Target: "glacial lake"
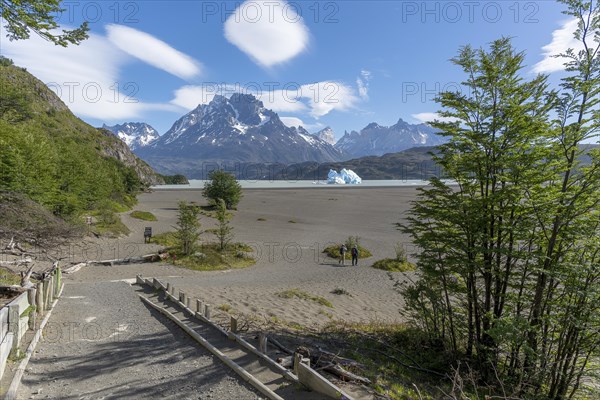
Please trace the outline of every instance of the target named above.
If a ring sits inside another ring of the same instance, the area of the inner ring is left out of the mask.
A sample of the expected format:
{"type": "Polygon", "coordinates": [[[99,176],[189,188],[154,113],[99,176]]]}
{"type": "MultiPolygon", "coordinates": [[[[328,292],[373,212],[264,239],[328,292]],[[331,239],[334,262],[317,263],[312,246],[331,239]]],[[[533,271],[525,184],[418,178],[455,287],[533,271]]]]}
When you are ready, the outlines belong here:
{"type": "MultiPolygon", "coordinates": [[[[333,184],[329,184],[325,181],[318,181],[298,180],[294,181],[278,180],[238,180],[243,189],[265,189],[310,188],[350,188],[373,187],[399,187],[422,186],[428,185],[428,181],[419,179],[417,180],[363,180],[361,184],[353,185],[349,184],[345,185],[333,184]]],[[[151,187],[154,190],[198,190],[204,187],[205,180],[190,180],[190,183],[185,185],[159,185],[151,187]]]]}

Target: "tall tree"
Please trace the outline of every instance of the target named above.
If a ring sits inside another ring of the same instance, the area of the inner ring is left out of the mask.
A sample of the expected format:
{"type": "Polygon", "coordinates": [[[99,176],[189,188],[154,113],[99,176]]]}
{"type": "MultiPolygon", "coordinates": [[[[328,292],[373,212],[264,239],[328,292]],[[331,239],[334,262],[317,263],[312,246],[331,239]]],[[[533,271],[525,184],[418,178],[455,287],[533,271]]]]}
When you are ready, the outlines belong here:
{"type": "Polygon", "coordinates": [[[11,40],[17,40],[28,39],[33,32],[43,38],[52,42],[57,45],[65,47],[71,44],[78,44],[82,41],[88,38],[88,23],[84,22],[80,27],[72,30],[62,30],[62,34],[55,31],[60,27],[55,17],[64,11],[60,5],[60,0],[0,0],[0,11],[5,28],[7,32],[7,37],[11,40]]]}
{"type": "Polygon", "coordinates": [[[527,347],[531,350],[525,358],[524,364],[530,383],[539,391],[548,384],[548,397],[559,399],[572,395],[579,385],[590,357],[600,345],[598,337],[598,310],[600,277],[597,239],[599,235],[600,173],[600,159],[598,151],[591,151],[592,164],[584,167],[580,161],[583,153],[587,151],[585,143],[597,140],[600,121],[598,108],[600,88],[600,9],[597,1],[563,0],[567,8],[564,13],[577,20],[577,29],[574,35],[580,49],[569,49],[558,57],[564,59],[568,76],[562,80],[560,98],[553,125],[555,135],[551,145],[552,151],[545,168],[551,172],[553,178],[531,192],[528,200],[535,211],[540,236],[535,249],[540,256],[535,270],[533,296],[528,321],[527,347]]]}
{"type": "Polygon", "coordinates": [[[210,171],[208,176],[209,180],[205,183],[203,191],[203,196],[212,202],[214,206],[218,206],[219,198],[225,202],[227,209],[232,209],[236,207],[242,196],[242,192],[241,187],[234,176],[231,174],[221,170],[210,171]]]}
{"type": "Polygon", "coordinates": [[[225,249],[229,244],[233,238],[233,228],[230,224],[225,203],[222,199],[218,199],[217,204],[217,209],[216,214],[218,222],[218,226],[216,229],[215,233],[219,241],[220,249],[221,251],[225,249]]]}
{"type": "Polygon", "coordinates": [[[196,247],[197,242],[200,236],[200,223],[199,221],[200,209],[197,205],[188,203],[181,201],[178,206],[177,230],[176,233],[177,238],[181,247],[181,250],[184,255],[189,255],[193,253],[196,247]]]}
{"type": "MultiPolygon", "coordinates": [[[[515,52],[507,38],[492,43],[488,51],[465,46],[452,61],[465,72],[467,93],[445,92],[437,98],[443,109],[439,114],[455,121],[433,123],[449,139],[435,159],[455,182],[456,187],[433,178],[430,188],[422,188],[419,200],[414,203],[405,229],[422,250],[417,256],[421,278],[405,290],[409,313],[432,338],[440,339],[455,351],[463,351],[476,362],[484,380],[496,380],[498,373],[522,393],[560,400],[572,395],[580,385],[590,358],[598,355],[599,256],[597,247],[599,230],[600,170],[598,152],[591,152],[592,166],[584,167],[577,162],[583,151],[582,143],[592,138],[597,128],[597,94],[598,64],[595,50],[569,51],[568,71],[573,74],[563,81],[560,95],[549,90],[544,75],[526,82],[521,76],[524,54],[515,52]],[[554,120],[549,117],[551,110],[559,117],[554,120]]],[[[598,40],[597,28],[590,29],[598,20],[597,6],[579,1],[568,1],[568,13],[579,18],[580,28],[575,37],[598,40]]]]}

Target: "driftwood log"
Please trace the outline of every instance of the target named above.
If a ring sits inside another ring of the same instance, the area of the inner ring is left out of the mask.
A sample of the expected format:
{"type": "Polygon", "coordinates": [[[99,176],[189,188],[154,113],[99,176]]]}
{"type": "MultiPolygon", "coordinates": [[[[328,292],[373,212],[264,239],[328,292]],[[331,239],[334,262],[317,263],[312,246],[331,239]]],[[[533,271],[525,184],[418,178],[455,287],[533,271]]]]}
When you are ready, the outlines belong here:
{"type": "Polygon", "coordinates": [[[313,369],[329,372],[344,381],[353,381],[365,384],[370,384],[371,380],[348,371],[345,367],[350,367],[360,369],[364,368],[364,366],[354,360],[348,359],[322,349],[315,349],[311,350],[305,347],[298,347],[295,352],[304,356],[302,357],[308,358],[313,369]]]}
{"type": "Polygon", "coordinates": [[[26,272],[22,272],[20,273],[21,277],[21,281],[20,283],[21,287],[26,288],[32,288],[35,286],[31,283],[30,279],[33,271],[33,268],[35,264],[32,264],[26,272]]]}
{"type": "Polygon", "coordinates": [[[160,254],[151,254],[138,257],[133,257],[127,258],[106,260],[88,261],[87,264],[112,265],[132,264],[136,263],[157,262],[162,260],[165,256],[160,254]]]}
{"type": "Polygon", "coordinates": [[[71,274],[78,271],[82,268],[92,264],[109,266],[151,262],[156,262],[160,261],[166,257],[164,255],[158,254],[143,255],[145,256],[126,258],[121,259],[101,260],[94,260],[75,264],[70,267],[63,269],[63,274],[71,274]]]}

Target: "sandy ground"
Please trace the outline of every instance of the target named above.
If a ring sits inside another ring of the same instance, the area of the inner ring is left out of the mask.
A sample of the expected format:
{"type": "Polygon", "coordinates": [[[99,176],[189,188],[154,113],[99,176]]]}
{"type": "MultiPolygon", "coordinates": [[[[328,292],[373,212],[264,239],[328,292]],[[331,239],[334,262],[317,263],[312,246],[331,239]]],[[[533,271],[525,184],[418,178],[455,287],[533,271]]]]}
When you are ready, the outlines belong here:
{"type": "MultiPolygon", "coordinates": [[[[138,273],[148,277],[157,277],[213,305],[214,318],[228,321],[228,316],[218,310],[219,305],[229,304],[231,313],[249,315],[254,320],[299,325],[317,330],[332,320],[401,322],[402,297],[394,290],[394,281],[407,279],[407,275],[400,273],[389,274],[369,267],[375,260],[395,255],[394,244],[410,242],[396,228],[395,223],[403,220],[410,201],[415,198],[416,188],[338,188],[247,190],[232,220],[236,241],[250,244],[255,250],[256,264],[248,268],[225,271],[199,272],[161,263],[85,267],[72,275],[64,275],[65,291],[49,322],[50,329],[32,357],[19,392],[19,398],[197,398],[252,399],[257,397],[254,391],[172,325],[142,305],[130,284],[138,273]],[[359,262],[359,266],[342,266],[321,252],[330,243],[338,244],[351,235],[360,237],[362,245],[371,250],[374,256],[359,262]],[[277,293],[288,289],[297,289],[329,300],[334,307],[327,307],[312,300],[279,297],[277,293]],[[348,294],[336,295],[331,292],[336,288],[345,290],[348,294]]],[[[159,221],[147,222],[131,218],[127,213],[122,215],[123,222],[133,231],[129,236],[116,239],[87,238],[84,242],[55,250],[54,255],[66,266],[80,261],[124,258],[156,252],[160,246],[143,243],[143,227],[150,226],[155,234],[173,230],[176,222],[177,203],[181,200],[205,203],[200,191],[182,190],[163,190],[141,195],[135,209],[152,212],[159,221]]],[[[202,216],[202,229],[215,226],[214,219],[202,216]]],[[[214,235],[203,234],[203,240],[215,240],[214,235]]]]}
{"type": "MultiPolygon", "coordinates": [[[[412,251],[408,238],[398,231],[395,224],[405,218],[405,213],[416,194],[415,187],[397,188],[338,188],[246,190],[232,221],[236,240],[249,244],[255,249],[256,264],[248,268],[215,272],[196,272],[162,264],[130,266],[128,270],[120,269],[117,277],[109,266],[101,272],[107,279],[132,278],[137,273],[161,278],[190,294],[214,305],[230,305],[233,313],[241,313],[316,328],[324,325],[333,319],[361,322],[379,321],[398,322],[402,320],[399,311],[403,306],[402,298],[394,289],[394,281],[407,279],[403,273],[389,273],[369,267],[375,260],[395,256],[394,246],[398,243],[404,244],[408,253],[412,251]],[[330,243],[338,244],[351,235],[360,237],[361,244],[372,251],[373,257],[360,261],[358,267],[351,267],[349,259],[343,267],[336,261],[321,252],[330,243]],[[287,289],[298,289],[311,295],[323,297],[332,303],[333,307],[327,307],[310,300],[282,298],[276,294],[287,289]],[[349,295],[332,294],[333,289],[344,289],[349,295]],[[121,277],[124,271],[131,272],[121,277]]],[[[159,220],[155,222],[138,221],[124,214],[124,221],[132,230],[131,235],[118,241],[104,241],[91,243],[88,249],[99,258],[117,258],[156,251],[156,246],[143,244],[143,228],[150,225],[155,233],[173,230],[176,220],[177,203],[181,200],[205,203],[200,191],[184,190],[180,191],[164,190],[142,195],[136,209],[152,212],[159,220]]],[[[202,216],[202,229],[213,227],[215,220],[202,216]]],[[[83,272],[73,279],[98,279],[98,268],[93,277],[83,272]]],[[[214,236],[205,233],[204,240],[215,240],[214,236]]]]}

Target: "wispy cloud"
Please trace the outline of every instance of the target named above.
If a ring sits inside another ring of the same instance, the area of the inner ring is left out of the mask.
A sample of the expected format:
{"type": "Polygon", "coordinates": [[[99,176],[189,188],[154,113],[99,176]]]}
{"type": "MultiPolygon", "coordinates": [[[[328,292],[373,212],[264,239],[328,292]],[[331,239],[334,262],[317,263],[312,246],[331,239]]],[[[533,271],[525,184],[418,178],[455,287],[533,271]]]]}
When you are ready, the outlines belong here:
{"type": "Polygon", "coordinates": [[[200,85],[186,85],[176,90],[170,103],[189,111],[201,104],[208,104],[216,94],[228,97],[237,92],[253,95],[263,102],[265,107],[279,113],[294,113],[305,112],[313,118],[319,118],[334,110],[341,111],[347,111],[355,107],[361,99],[349,85],[335,81],[323,81],[310,84],[294,85],[292,89],[280,90],[274,90],[264,89],[231,83],[225,84],[207,83],[200,85]]]}
{"type": "Polygon", "coordinates": [[[258,64],[267,68],[290,60],[298,55],[307,48],[309,41],[309,31],[300,15],[287,2],[278,0],[270,1],[263,1],[247,0],[238,7],[233,14],[229,16],[224,25],[224,32],[227,40],[249,56],[258,64]]]}
{"type": "Polygon", "coordinates": [[[324,125],[318,122],[316,123],[307,123],[301,119],[297,117],[288,116],[280,117],[280,119],[286,126],[291,127],[297,127],[301,126],[308,131],[312,133],[319,130],[324,128],[324,125]]]}
{"type": "Polygon", "coordinates": [[[368,100],[369,82],[372,78],[372,74],[370,71],[363,69],[360,73],[359,77],[357,77],[356,82],[358,89],[359,96],[364,100],[368,100]]]}
{"type": "Polygon", "coordinates": [[[552,32],[552,41],[548,44],[542,47],[543,55],[543,59],[533,66],[533,72],[538,73],[549,73],[564,70],[565,68],[564,64],[566,60],[561,57],[553,57],[567,51],[567,49],[572,48],[577,52],[583,48],[580,42],[575,39],[573,35],[578,25],[577,19],[570,19],[563,23],[562,27],[552,32]]]}
{"type": "Polygon", "coordinates": [[[141,60],[153,66],[183,79],[190,79],[198,76],[201,72],[201,64],[189,56],[175,49],[166,43],[147,33],[125,26],[114,24],[110,24],[106,26],[108,40],[114,45],[128,54],[141,60]]]}
{"type": "Polygon", "coordinates": [[[302,98],[307,99],[310,109],[310,115],[316,118],[323,116],[334,110],[341,111],[346,111],[355,107],[359,100],[352,88],[340,82],[332,81],[323,81],[315,83],[301,86],[300,95],[302,98]]]}
{"type": "Polygon", "coordinates": [[[459,119],[450,117],[440,117],[438,113],[432,112],[421,112],[423,113],[411,114],[413,118],[423,123],[427,123],[432,122],[436,120],[443,122],[454,122],[459,121],[459,119]]]}
{"type": "MultiPolygon", "coordinates": [[[[63,47],[55,45],[33,34],[30,39],[21,41],[2,41],[2,55],[12,58],[16,64],[25,68],[52,89],[71,110],[75,114],[81,117],[91,117],[109,122],[137,118],[149,110],[173,110],[171,105],[143,103],[136,98],[136,94],[140,89],[138,82],[124,82],[119,80],[119,70],[129,58],[125,53],[116,48],[103,36],[91,33],[89,39],[76,46],[63,47]]],[[[5,32],[0,28],[0,35],[4,36],[5,32]]]]}
{"type": "Polygon", "coordinates": [[[299,118],[295,117],[280,117],[280,119],[286,126],[291,127],[296,127],[303,126],[303,127],[306,125],[304,121],[299,118]]]}

